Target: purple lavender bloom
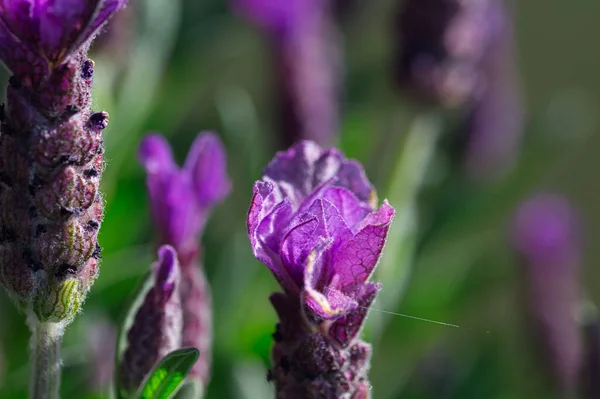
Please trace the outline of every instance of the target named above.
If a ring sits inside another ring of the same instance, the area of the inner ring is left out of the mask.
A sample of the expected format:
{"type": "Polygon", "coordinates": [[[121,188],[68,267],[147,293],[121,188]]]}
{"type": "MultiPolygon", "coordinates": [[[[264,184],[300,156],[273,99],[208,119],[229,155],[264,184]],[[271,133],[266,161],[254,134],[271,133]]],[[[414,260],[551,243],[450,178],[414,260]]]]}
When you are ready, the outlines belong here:
{"type": "Polygon", "coordinates": [[[149,135],[140,144],[139,157],[148,174],[147,182],[153,217],[158,230],[160,243],[172,245],[176,249],[181,262],[182,280],[179,292],[183,310],[184,325],[182,335],[182,346],[191,346],[199,349],[200,357],[189,374],[189,378],[198,379],[205,387],[209,381],[212,333],[211,297],[209,287],[201,267],[199,237],[212,207],[222,200],[230,191],[231,185],[226,172],[226,153],[217,136],[211,133],[205,133],[198,136],[191,148],[183,168],[179,169],[173,160],[170,148],[165,139],[157,135],[149,135]]]}
{"type": "Polygon", "coordinates": [[[300,140],[313,140],[321,145],[328,146],[333,144],[338,127],[339,81],[339,49],[332,17],[331,5],[328,1],[312,0],[232,0],[233,7],[264,31],[272,43],[276,74],[277,94],[279,98],[279,126],[284,146],[289,146],[300,140]]]}
{"type": "Polygon", "coordinates": [[[580,221],[574,209],[563,196],[552,194],[542,194],[529,199],[520,206],[515,214],[512,235],[513,247],[521,259],[524,268],[525,286],[532,318],[535,323],[534,328],[539,337],[549,370],[558,389],[567,396],[576,392],[582,357],[580,332],[574,314],[580,298],[579,275],[582,241],[580,221]]]}
{"type": "Polygon", "coordinates": [[[90,42],[101,27],[125,2],[121,0],[56,0],[52,1],[0,0],[0,59],[12,72],[0,118],[0,227],[0,282],[18,303],[34,313],[40,322],[69,322],[78,311],[97,274],[101,248],[98,244],[97,237],[103,214],[103,206],[99,190],[100,177],[103,169],[103,151],[102,130],[108,125],[108,113],[91,111],[91,89],[94,63],[86,55],[90,42]]]}
{"type": "Polygon", "coordinates": [[[128,344],[123,356],[118,372],[121,388],[125,391],[124,394],[135,392],[146,375],[159,360],[169,353],[181,347],[182,311],[178,292],[180,281],[180,268],[175,249],[166,245],[160,248],[158,252],[159,259],[153,266],[153,272],[154,284],[147,294],[135,317],[127,338],[128,344]]]}
{"type": "Polygon", "coordinates": [[[446,105],[455,106],[469,102],[478,92],[483,84],[480,64],[494,31],[497,27],[497,15],[495,4],[500,0],[409,0],[402,4],[396,25],[399,48],[395,67],[397,80],[401,87],[410,91],[417,99],[427,102],[440,102],[446,105]]]}
{"type": "Polygon", "coordinates": [[[196,138],[182,169],[178,168],[174,161],[168,142],[161,136],[154,134],[148,135],[141,143],[139,149],[139,158],[147,173],[147,185],[149,193],[152,215],[157,226],[161,243],[167,243],[175,247],[180,257],[185,257],[190,250],[197,247],[197,241],[212,207],[226,196],[230,190],[231,185],[226,174],[226,159],[225,152],[218,137],[211,133],[203,133],[196,138]]]}
{"type": "Polygon", "coordinates": [[[276,343],[273,352],[275,366],[272,372],[280,397],[338,397],[342,394],[357,393],[365,388],[370,347],[357,340],[368,310],[380,288],[379,284],[368,281],[381,255],[395,210],[385,201],[378,210],[376,193],[358,162],[346,159],[337,149],[324,150],[312,142],[304,141],[284,152],[279,152],[267,167],[263,179],[256,182],[247,220],[248,232],[254,255],[270,269],[285,292],[270,297],[281,321],[274,336],[276,343]],[[349,354],[359,349],[363,355],[354,363],[349,354]],[[323,375],[341,377],[329,379],[323,375]]]}
{"type": "Polygon", "coordinates": [[[112,15],[125,4],[126,0],[57,0],[53,1],[15,0],[0,0],[0,57],[11,72],[25,84],[36,84],[47,78],[51,70],[62,64],[79,51],[89,46],[89,42],[112,15]]]}

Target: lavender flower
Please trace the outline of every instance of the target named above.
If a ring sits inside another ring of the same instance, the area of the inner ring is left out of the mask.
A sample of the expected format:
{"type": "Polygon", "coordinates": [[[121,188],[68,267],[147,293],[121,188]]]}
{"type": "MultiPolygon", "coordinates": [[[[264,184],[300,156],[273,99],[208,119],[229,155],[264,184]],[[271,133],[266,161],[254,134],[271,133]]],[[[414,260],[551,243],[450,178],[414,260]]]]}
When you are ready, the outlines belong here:
{"type": "Polygon", "coordinates": [[[273,45],[280,110],[280,129],[286,147],[302,139],[314,140],[322,145],[331,145],[335,140],[335,134],[338,128],[338,100],[339,82],[335,76],[339,76],[339,47],[335,36],[331,6],[328,1],[314,0],[233,0],[233,7],[266,32],[273,45]]]}
{"type": "Polygon", "coordinates": [[[323,150],[313,142],[304,141],[284,152],[280,152],[267,167],[263,179],[256,182],[247,220],[248,232],[254,255],[271,270],[285,292],[271,295],[271,301],[281,320],[274,335],[275,343],[272,353],[274,364],[269,377],[275,380],[278,398],[310,398],[369,397],[369,385],[367,378],[371,347],[358,338],[368,310],[380,288],[379,284],[368,281],[381,254],[395,210],[386,201],[376,210],[376,194],[359,163],[347,159],[336,149],[323,150]]]}
{"type": "Polygon", "coordinates": [[[0,223],[2,227],[0,237],[0,282],[17,302],[33,312],[40,322],[69,321],[77,312],[96,276],[101,249],[97,242],[97,234],[103,215],[102,201],[98,189],[100,175],[103,167],[101,134],[108,121],[108,114],[90,110],[93,63],[86,55],[90,42],[106,21],[124,4],[123,0],[67,1],[1,0],[0,5],[0,58],[12,73],[1,118],[0,157],[0,223]]]}
{"type": "Polygon", "coordinates": [[[495,20],[497,16],[493,11],[493,4],[496,0],[410,0],[402,4],[396,25],[397,35],[403,40],[397,42],[402,46],[397,53],[395,69],[400,86],[410,91],[416,98],[428,102],[440,102],[446,105],[456,106],[469,102],[481,88],[482,80],[480,65],[493,32],[497,24],[495,20]]]}
{"type": "Polygon", "coordinates": [[[123,356],[118,373],[121,388],[125,391],[124,395],[136,391],[146,375],[159,360],[169,353],[181,347],[182,313],[178,292],[180,281],[180,270],[175,249],[169,246],[162,246],[158,252],[159,259],[153,266],[153,272],[154,284],[147,294],[128,333],[128,345],[123,356]]]}
{"type": "Polygon", "coordinates": [[[456,138],[460,163],[470,177],[487,179],[501,175],[514,160],[522,130],[523,111],[521,107],[513,45],[513,31],[510,18],[502,0],[409,0],[402,5],[396,26],[399,46],[395,63],[396,79],[400,87],[422,102],[458,109],[465,115],[456,138]]]}
{"type": "Polygon", "coordinates": [[[530,198],[520,206],[516,213],[513,228],[513,246],[521,258],[525,274],[525,282],[531,315],[535,323],[536,332],[540,336],[549,369],[559,390],[567,396],[575,394],[582,355],[580,333],[574,317],[574,312],[580,298],[579,285],[579,274],[582,240],[578,217],[566,199],[558,195],[545,194],[530,198]]]}
{"type": "Polygon", "coordinates": [[[217,136],[210,133],[205,133],[198,136],[193,145],[182,169],[178,168],[173,160],[170,148],[165,139],[157,135],[149,135],[140,144],[139,157],[148,174],[147,182],[153,217],[158,230],[160,244],[171,244],[176,250],[181,261],[182,281],[180,291],[184,323],[182,345],[195,347],[200,350],[200,357],[189,374],[190,378],[200,381],[205,387],[208,382],[210,371],[210,348],[212,337],[211,297],[209,287],[201,268],[199,238],[211,208],[228,194],[231,186],[226,174],[226,154],[217,136]]]}

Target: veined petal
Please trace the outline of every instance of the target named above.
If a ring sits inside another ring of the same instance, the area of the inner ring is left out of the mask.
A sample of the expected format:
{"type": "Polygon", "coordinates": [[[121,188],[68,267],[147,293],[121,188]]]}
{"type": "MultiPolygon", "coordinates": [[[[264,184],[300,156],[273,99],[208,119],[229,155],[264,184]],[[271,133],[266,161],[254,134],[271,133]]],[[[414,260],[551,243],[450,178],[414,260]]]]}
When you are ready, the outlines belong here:
{"type": "Polygon", "coordinates": [[[333,264],[335,269],[335,273],[340,277],[340,282],[343,292],[351,291],[356,286],[366,281],[372,273],[378,261],[383,249],[389,228],[394,215],[394,209],[385,201],[379,210],[368,215],[360,225],[366,224],[359,232],[336,252],[333,258],[333,264]]]}

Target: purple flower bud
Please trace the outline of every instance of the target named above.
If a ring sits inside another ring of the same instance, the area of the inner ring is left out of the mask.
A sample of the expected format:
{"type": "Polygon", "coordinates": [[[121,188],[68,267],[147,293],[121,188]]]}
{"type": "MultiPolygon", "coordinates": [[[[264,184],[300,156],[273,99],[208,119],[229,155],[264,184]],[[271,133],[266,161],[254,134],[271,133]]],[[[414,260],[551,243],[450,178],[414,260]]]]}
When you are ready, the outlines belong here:
{"type": "Polygon", "coordinates": [[[25,79],[24,84],[36,84],[42,81],[54,67],[63,63],[80,50],[88,46],[89,42],[108,19],[125,4],[125,0],[93,0],[89,1],[75,0],[39,1],[23,0],[1,0],[0,5],[0,57],[15,76],[25,79]]]}
{"type": "Polygon", "coordinates": [[[312,140],[322,145],[333,145],[338,128],[339,76],[340,52],[332,16],[331,4],[327,1],[311,0],[233,0],[233,6],[241,13],[265,31],[273,45],[277,87],[280,107],[280,130],[283,134],[283,144],[287,147],[301,140],[312,140]]]}
{"type": "MultiPolygon", "coordinates": [[[[385,200],[380,209],[376,208],[376,194],[359,163],[347,159],[336,149],[323,150],[313,142],[302,142],[284,152],[280,152],[267,167],[263,179],[254,185],[254,194],[248,215],[248,232],[254,255],[270,269],[286,294],[274,294],[271,299],[280,319],[274,355],[278,392],[285,392],[290,386],[284,376],[290,364],[298,366],[293,384],[304,385],[312,372],[311,367],[323,361],[330,367],[340,362],[355,345],[370,305],[380,288],[379,284],[368,281],[380,257],[395,210],[385,200]],[[306,359],[295,358],[298,346],[307,345],[306,352],[321,351],[306,359]],[[340,359],[330,361],[315,358],[330,350],[340,359]],[[277,371],[279,366],[284,372],[280,375],[277,371]],[[282,353],[280,363],[275,359],[282,353]]],[[[332,389],[338,394],[356,392],[358,380],[346,379],[347,389],[329,379],[320,389],[332,389]]],[[[311,386],[309,397],[321,397],[311,386]]],[[[367,376],[360,373],[360,382],[367,376]]]]}
{"type": "Polygon", "coordinates": [[[182,310],[178,292],[180,281],[180,271],[176,251],[170,246],[164,245],[159,250],[159,259],[153,266],[154,284],[147,294],[135,317],[127,338],[128,345],[123,355],[118,373],[121,387],[126,393],[135,392],[146,375],[157,362],[170,352],[181,347],[182,310]]]}
{"type": "Polygon", "coordinates": [[[226,173],[226,157],[225,152],[217,136],[211,133],[204,133],[197,137],[183,167],[179,169],[173,160],[170,148],[165,139],[158,135],[149,135],[141,143],[139,149],[139,158],[147,173],[147,183],[153,217],[161,237],[160,242],[174,246],[181,257],[197,247],[196,243],[207,219],[210,208],[225,197],[230,189],[230,183],[226,173]]]}
{"type": "Polygon", "coordinates": [[[575,393],[582,356],[580,333],[575,318],[575,310],[580,299],[579,274],[582,240],[581,228],[577,214],[566,199],[558,195],[546,194],[530,198],[520,206],[515,215],[512,233],[512,243],[523,264],[527,298],[534,329],[543,350],[549,370],[558,389],[565,394],[575,393]]]}
{"type": "Polygon", "coordinates": [[[77,312],[97,274],[101,248],[97,241],[98,230],[103,217],[103,206],[99,191],[99,181],[103,166],[101,129],[106,127],[108,113],[94,113],[90,110],[93,63],[86,55],[89,42],[104,23],[124,4],[124,0],[58,0],[52,1],[0,0],[0,58],[13,73],[7,89],[0,136],[0,221],[5,239],[0,244],[2,257],[11,261],[0,266],[0,282],[15,299],[43,321],[59,322],[71,319],[77,312]]]}

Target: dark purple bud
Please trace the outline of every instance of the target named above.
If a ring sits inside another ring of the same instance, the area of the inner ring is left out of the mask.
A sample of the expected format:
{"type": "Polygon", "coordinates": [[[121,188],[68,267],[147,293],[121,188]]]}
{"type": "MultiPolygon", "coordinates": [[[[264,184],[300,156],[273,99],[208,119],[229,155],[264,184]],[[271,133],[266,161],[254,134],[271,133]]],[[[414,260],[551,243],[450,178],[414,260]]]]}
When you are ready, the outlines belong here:
{"type": "Polygon", "coordinates": [[[93,77],[94,69],[94,61],[89,59],[85,61],[84,61],[82,65],[81,71],[81,75],[83,79],[90,79],[93,77]]]}
{"type": "Polygon", "coordinates": [[[575,316],[580,297],[579,279],[582,245],[582,233],[579,219],[574,209],[563,196],[552,194],[542,194],[530,198],[520,206],[515,214],[512,231],[512,244],[522,262],[526,295],[534,332],[553,382],[557,389],[565,395],[573,394],[577,386],[582,355],[580,332],[575,316]]]}
{"type": "Polygon", "coordinates": [[[105,129],[108,125],[109,120],[109,116],[107,112],[101,111],[103,112],[98,112],[91,115],[89,119],[89,124],[92,128],[97,130],[101,130],[105,129]]]}

